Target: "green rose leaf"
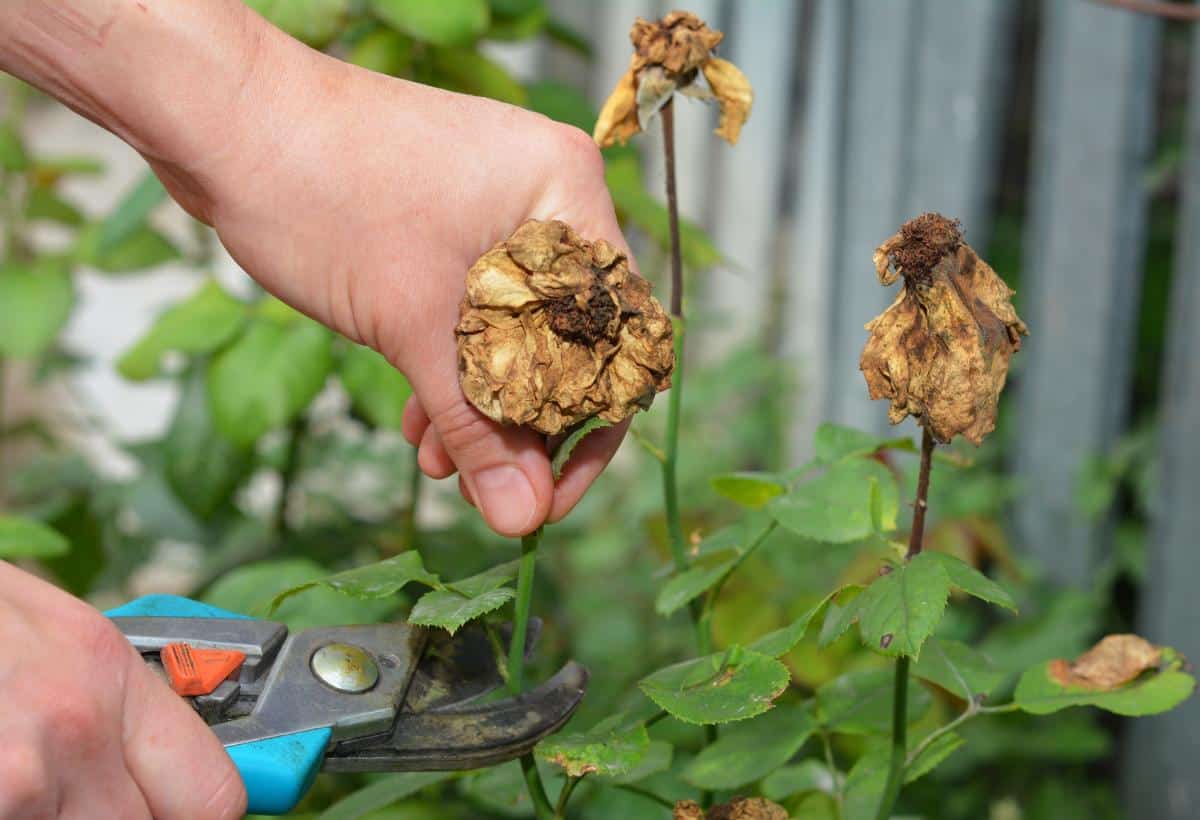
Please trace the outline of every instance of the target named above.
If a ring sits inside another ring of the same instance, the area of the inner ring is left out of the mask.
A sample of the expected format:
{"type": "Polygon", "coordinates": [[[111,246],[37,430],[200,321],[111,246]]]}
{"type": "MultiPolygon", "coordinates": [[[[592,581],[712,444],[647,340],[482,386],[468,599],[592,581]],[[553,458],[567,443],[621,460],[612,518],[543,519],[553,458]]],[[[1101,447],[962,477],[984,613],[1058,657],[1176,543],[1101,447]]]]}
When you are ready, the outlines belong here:
{"type": "Polygon", "coordinates": [[[153,172],[147,170],[137,183],[121,200],[112,211],[100,224],[96,253],[102,256],[113,251],[134,236],[135,232],[144,227],[151,212],[168,197],[166,190],[153,172]]]}
{"type": "Polygon", "coordinates": [[[1163,668],[1146,672],[1128,684],[1107,690],[1095,689],[1073,683],[1064,685],[1052,674],[1056,661],[1051,661],[1036,665],[1026,670],[1018,681],[1013,700],[1022,710],[1032,714],[1045,715],[1073,706],[1092,706],[1121,715],[1130,716],[1153,715],[1168,711],[1190,697],[1196,686],[1194,677],[1183,671],[1183,660],[1173,649],[1163,648],[1163,668]]]}
{"type": "Polygon", "coordinates": [[[629,728],[590,732],[582,734],[562,734],[550,737],[538,744],[535,750],[538,758],[560,768],[570,777],[579,777],[589,774],[610,777],[618,777],[628,774],[641,763],[649,748],[650,740],[644,725],[638,724],[629,728]]]}
{"type": "Polygon", "coordinates": [[[977,696],[989,694],[1005,678],[1005,673],[984,654],[959,641],[946,639],[930,638],[926,643],[920,657],[913,667],[913,675],[935,684],[965,700],[970,700],[977,696]]]}
{"type": "Polygon", "coordinates": [[[706,591],[715,584],[738,563],[739,556],[736,552],[726,551],[725,552],[704,556],[686,570],[670,578],[660,590],[655,602],[655,610],[660,615],[669,616],[706,591]]]}
{"type": "Polygon", "coordinates": [[[42,187],[34,187],[29,192],[27,200],[25,216],[28,220],[35,221],[42,220],[52,222],[71,227],[78,227],[86,221],[84,216],[74,205],[58,196],[55,192],[48,188],[42,187]]]}
{"type": "Polygon", "coordinates": [[[951,585],[972,596],[1005,608],[1015,613],[1018,608],[1010,593],[997,583],[955,556],[938,552],[928,552],[929,556],[940,563],[950,579],[951,585]]]}
{"type": "Polygon", "coordinates": [[[339,368],[339,376],[354,406],[369,422],[378,428],[400,430],[405,403],[412,394],[412,389],[406,378],[380,354],[366,347],[355,345],[344,355],[339,368]]]}
{"type": "Polygon", "coordinates": [[[320,47],[331,41],[340,31],[351,6],[350,0],[245,0],[245,2],[272,23],[289,34],[315,47],[320,47]]]}
{"type": "Polygon", "coordinates": [[[102,224],[94,223],[82,228],[77,237],[73,253],[76,261],[105,273],[123,273],[148,269],[179,258],[182,254],[170,240],[148,225],[142,224],[131,229],[128,234],[105,248],[101,248],[102,224]]]}
{"type": "Polygon", "coordinates": [[[821,476],[796,487],[790,492],[771,501],[768,510],[780,525],[803,537],[834,543],[847,543],[865,538],[881,530],[895,530],[899,506],[899,494],[895,479],[885,466],[876,461],[862,458],[854,458],[833,463],[821,476]]]}
{"type": "Polygon", "coordinates": [[[715,742],[703,749],[682,771],[683,779],[695,786],[704,789],[736,789],[763,778],[790,760],[817,728],[811,705],[784,704],[759,717],[740,722],[726,729],[715,742]]]}
{"type": "Polygon", "coordinates": [[[413,60],[413,43],[411,39],[390,29],[381,28],[367,34],[359,40],[347,55],[347,61],[367,69],[392,76],[400,76],[406,74],[411,68],[413,60]]]}
{"type": "Polygon", "coordinates": [[[594,431],[612,426],[611,423],[596,415],[587,419],[571,430],[555,450],[551,462],[553,474],[556,480],[560,478],[575,449],[587,435],[594,431]]]}
{"type": "MultiPolygon", "coordinates": [[[[844,812],[846,820],[871,820],[875,817],[885,788],[890,764],[891,748],[883,743],[871,743],[852,768],[845,783],[845,795],[844,812]]],[[[930,771],[963,745],[963,740],[953,733],[947,733],[926,747],[905,770],[904,784],[911,783],[930,771]]],[[[916,749],[911,745],[909,749],[910,756],[916,749]]]]}
{"type": "Polygon", "coordinates": [[[248,306],[226,293],[215,280],[209,280],[189,298],[169,309],[161,315],[143,338],[121,357],[117,364],[118,370],[125,378],[136,381],[149,379],[159,374],[162,358],[170,351],[193,355],[209,354],[224,346],[241,330],[248,316],[248,306]]]}
{"type": "Polygon", "coordinates": [[[515,561],[500,565],[468,578],[442,585],[421,597],[413,608],[409,619],[412,624],[444,628],[452,634],[468,622],[499,608],[515,598],[515,592],[506,586],[515,576],[519,562],[515,561]]]}
{"type": "Polygon", "coordinates": [[[10,123],[0,123],[0,168],[10,172],[18,172],[26,170],[29,166],[29,157],[20,134],[10,123]]]}
{"type": "Polygon", "coordinates": [[[784,665],[770,656],[757,652],[735,648],[725,653],[719,653],[673,665],[652,674],[640,682],[640,689],[660,707],[684,722],[699,724],[723,723],[751,718],[770,709],[774,701],[787,687],[790,681],[790,673],[784,665]]]}
{"type": "Polygon", "coordinates": [[[208,377],[209,398],[218,430],[235,443],[249,445],[268,431],[283,427],[302,412],[323,387],[332,367],[332,336],[328,330],[307,319],[283,323],[261,317],[233,344],[219,353],[210,367],[208,377]]]}
{"type": "Polygon", "coordinates": [[[909,437],[885,438],[851,428],[825,422],[817,430],[814,437],[814,454],[817,461],[824,463],[832,463],[849,457],[870,455],[884,449],[895,449],[916,453],[917,448],[909,437]]]}
{"type": "Polygon", "coordinates": [[[812,758],[796,764],[782,767],[774,771],[764,779],[761,785],[762,795],[773,801],[780,802],[793,796],[809,792],[820,792],[831,795],[835,787],[835,776],[825,764],[812,758]]]}
{"type": "Polygon", "coordinates": [[[0,559],[10,560],[20,558],[50,558],[66,554],[70,548],[68,540],[54,529],[40,522],[29,518],[0,515],[0,559]]]}
{"type": "Polygon", "coordinates": [[[786,483],[777,476],[765,473],[740,472],[718,475],[711,478],[710,483],[714,490],[720,495],[746,507],[757,509],[764,507],[769,501],[785,492],[787,488],[786,483]]]}
{"type": "Polygon", "coordinates": [[[369,0],[368,5],[375,15],[392,27],[419,40],[438,46],[464,45],[472,42],[487,30],[490,20],[490,12],[486,0],[440,0],[434,4],[427,0],[369,0]]]}
{"type": "Polygon", "coordinates": [[[831,602],[818,639],[818,647],[823,648],[828,647],[842,636],[856,620],[858,616],[858,599],[865,587],[855,584],[845,586],[838,591],[831,602]]]}
{"type": "Polygon", "coordinates": [[[904,784],[912,783],[934,769],[964,745],[965,741],[960,735],[951,731],[939,736],[926,746],[906,768],[904,784]]]}
{"type": "Polygon", "coordinates": [[[918,657],[922,646],[940,621],[945,609],[949,593],[950,580],[941,562],[931,553],[923,552],[912,559],[891,567],[890,571],[878,578],[859,595],[855,602],[861,638],[866,645],[886,655],[918,657]]]}
{"type": "Polygon", "coordinates": [[[371,600],[393,596],[410,583],[416,582],[437,588],[441,586],[438,576],[425,569],[420,554],[414,549],[376,563],[362,566],[322,578],[309,580],[279,591],[270,602],[269,611],[274,613],[288,598],[315,587],[321,586],[352,598],[371,600]]]}
{"type": "MultiPolygon", "coordinates": [[[[816,692],[816,716],[820,724],[832,731],[848,734],[885,734],[891,731],[894,672],[890,669],[854,670],[824,684],[816,692]]],[[[909,722],[917,721],[932,702],[929,692],[919,685],[909,685],[907,692],[909,722]]]]}
{"type": "Polygon", "coordinates": [[[749,645],[749,649],[773,657],[779,657],[790,651],[805,635],[810,624],[822,614],[840,590],[835,590],[790,624],[761,637],[749,645]]]}
{"type": "Polygon", "coordinates": [[[454,776],[453,772],[404,772],[386,775],[331,805],[320,814],[316,816],[316,820],[357,820],[368,817],[383,820],[394,815],[381,816],[375,812],[386,809],[399,801],[416,793],[427,787],[440,783],[454,776]]]}
{"type": "Polygon", "coordinates": [[[61,259],[43,258],[29,265],[11,264],[0,265],[0,356],[14,358],[30,358],[42,354],[51,346],[70,315],[75,301],[75,295],[67,264],[61,259]]]}

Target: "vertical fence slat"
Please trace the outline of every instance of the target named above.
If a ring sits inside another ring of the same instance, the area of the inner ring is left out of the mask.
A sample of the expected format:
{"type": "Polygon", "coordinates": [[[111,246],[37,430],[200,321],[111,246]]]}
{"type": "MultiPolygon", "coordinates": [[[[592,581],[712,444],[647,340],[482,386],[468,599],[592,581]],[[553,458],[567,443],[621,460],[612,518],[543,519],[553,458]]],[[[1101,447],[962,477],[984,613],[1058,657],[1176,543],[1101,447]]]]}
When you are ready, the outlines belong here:
{"type": "MultiPolygon", "coordinates": [[[[1186,167],[1178,232],[1160,424],[1161,489],[1149,546],[1149,573],[1142,595],[1141,631],[1153,642],[1174,646],[1194,661],[1200,658],[1200,512],[1196,487],[1200,477],[1200,338],[1200,178],[1200,26],[1193,36],[1186,167]]],[[[1200,701],[1193,697],[1176,711],[1157,717],[1140,719],[1134,724],[1123,770],[1126,809],[1131,820],[1189,820],[1200,815],[1200,784],[1195,773],[1200,753],[1200,701]]]]}
{"type": "Polygon", "coordinates": [[[878,285],[871,267],[872,250],[899,225],[905,189],[909,178],[907,147],[911,80],[915,53],[912,47],[916,6],[914,0],[880,3],[867,0],[849,2],[849,47],[847,57],[841,190],[837,203],[838,239],[829,273],[833,278],[834,295],[825,418],[871,431],[886,428],[886,412],[870,402],[857,364],[865,337],[862,325],[884,308],[894,295],[878,285]]]}
{"type": "Polygon", "coordinates": [[[705,278],[705,309],[719,321],[701,340],[706,351],[725,351],[731,343],[761,339],[774,277],[775,239],[783,223],[780,218],[785,146],[791,111],[792,68],[799,0],[781,0],[777,2],[737,4],[727,34],[728,46],[721,51],[745,72],[756,92],[752,115],[735,146],[717,145],[713,235],[717,246],[732,264],[715,269],[705,278]]]}
{"type": "Polygon", "coordinates": [[[1024,494],[1016,512],[1020,540],[1057,580],[1080,585],[1090,576],[1103,530],[1084,519],[1075,500],[1076,477],[1085,456],[1105,452],[1124,420],[1146,211],[1141,177],[1149,148],[1155,72],[1154,50],[1159,27],[1154,19],[1075,0],[1058,0],[1048,5],[1041,38],[1033,172],[1033,204],[1027,226],[1029,243],[1021,281],[1023,314],[1031,329],[1032,339],[1016,360],[1020,375],[1016,466],[1024,494]]]}

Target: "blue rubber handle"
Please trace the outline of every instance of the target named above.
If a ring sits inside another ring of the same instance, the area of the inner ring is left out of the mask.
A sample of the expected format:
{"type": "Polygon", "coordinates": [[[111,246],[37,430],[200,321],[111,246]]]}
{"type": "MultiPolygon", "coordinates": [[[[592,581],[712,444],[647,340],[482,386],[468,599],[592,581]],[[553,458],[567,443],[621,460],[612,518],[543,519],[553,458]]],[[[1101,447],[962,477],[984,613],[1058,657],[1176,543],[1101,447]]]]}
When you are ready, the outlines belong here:
{"type": "MultiPolygon", "coordinates": [[[[307,792],[321,765],[331,737],[331,728],[320,728],[262,740],[229,745],[226,749],[239,771],[248,793],[248,812],[262,814],[283,814],[291,810],[307,792]]],[[[106,612],[107,617],[170,617],[236,619],[249,619],[249,616],[230,612],[186,598],[170,595],[148,595],[106,612]]]]}

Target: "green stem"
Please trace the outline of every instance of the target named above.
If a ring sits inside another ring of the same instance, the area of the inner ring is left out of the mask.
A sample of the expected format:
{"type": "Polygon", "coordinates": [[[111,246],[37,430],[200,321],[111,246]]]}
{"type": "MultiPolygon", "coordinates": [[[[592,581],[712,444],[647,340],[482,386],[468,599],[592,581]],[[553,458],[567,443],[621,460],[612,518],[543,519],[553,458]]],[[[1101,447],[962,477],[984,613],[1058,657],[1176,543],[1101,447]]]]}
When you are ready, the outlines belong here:
{"type": "MultiPolygon", "coordinates": [[[[892,754],[887,781],[876,818],[882,820],[889,818],[903,785],[904,771],[907,758],[906,734],[907,724],[907,690],[910,662],[909,657],[900,657],[896,661],[893,701],[892,754]]],[[[932,455],[936,443],[927,426],[923,426],[921,456],[913,518],[906,558],[910,560],[922,551],[932,455]]]]}
{"type": "Polygon", "coordinates": [[[910,660],[907,656],[896,660],[893,700],[892,752],[887,781],[875,820],[888,820],[899,794],[902,785],[907,754],[906,738],[907,720],[907,690],[910,660]]]}
{"type": "Polygon", "coordinates": [[[933,731],[922,740],[907,756],[905,762],[905,768],[911,766],[930,745],[942,736],[952,731],[965,722],[971,719],[980,713],[980,706],[977,700],[971,698],[966,709],[955,719],[933,731]]]}
{"type": "Polygon", "coordinates": [[[823,728],[820,731],[820,737],[823,748],[826,765],[830,773],[833,783],[834,813],[835,820],[842,820],[844,812],[844,791],[842,779],[838,774],[829,732],[823,728]]]}
{"type": "Polygon", "coordinates": [[[583,776],[568,777],[561,791],[556,805],[554,814],[555,820],[561,820],[566,817],[565,810],[568,802],[574,790],[583,779],[583,776]]]}
{"type": "Polygon", "coordinates": [[[419,452],[418,448],[412,448],[412,462],[410,467],[408,503],[402,515],[401,522],[402,537],[404,548],[409,549],[416,548],[418,539],[417,518],[422,482],[422,473],[419,463],[419,452]]]}
{"type": "Polygon", "coordinates": [[[510,642],[508,667],[509,673],[509,687],[516,694],[520,694],[523,687],[523,671],[527,628],[530,610],[537,550],[543,532],[540,528],[521,538],[521,555],[517,579],[517,592],[512,637],[510,642]]]}
{"type": "Polygon", "coordinates": [[[531,798],[537,820],[554,820],[556,814],[548,799],[532,753],[520,757],[520,762],[528,792],[531,798]]]}

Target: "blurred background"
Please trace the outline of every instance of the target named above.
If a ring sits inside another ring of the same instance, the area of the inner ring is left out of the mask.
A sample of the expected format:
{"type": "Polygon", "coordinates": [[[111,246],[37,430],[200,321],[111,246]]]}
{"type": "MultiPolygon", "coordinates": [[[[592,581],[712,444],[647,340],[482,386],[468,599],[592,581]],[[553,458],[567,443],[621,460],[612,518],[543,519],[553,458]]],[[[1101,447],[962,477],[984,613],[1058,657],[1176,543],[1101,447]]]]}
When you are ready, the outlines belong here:
{"type": "MultiPolygon", "coordinates": [[[[680,208],[689,220],[687,254],[695,360],[685,400],[684,487],[690,525],[702,531],[730,515],[706,480],[715,471],[782,468],[808,460],[814,430],[825,420],[884,434],[887,408],[869,402],[857,365],[866,323],[895,297],[874,279],[871,252],[905,220],[929,209],[961,219],[968,240],[1017,291],[1016,304],[1032,333],[1014,363],[998,430],[982,449],[954,449],[972,468],[935,477],[931,540],[1018,583],[1027,602],[1020,624],[983,622],[970,610],[947,628],[976,637],[1001,665],[1072,654],[1102,632],[1133,630],[1199,658],[1200,503],[1200,185],[1200,27],[1080,0],[720,0],[681,2],[555,0],[544,3],[493,3],[493,24],[470,58],[385,36],[350,10],[297,31],[314,45],[386,72],[521,103],[585,128],[628,63],[630,22],[685,7],[727,33],[719,53],[742,68],[757,91],[753,113],[736,149],[711,137],[717,112],[689,99],[678,106],[680,208]]],[[[410,456],[387,410],[404,391],[366,399],[341,344],[313,396],[288,397],[254,440],[222,445],[203,409],[203,375],[219,344],[162,341],[148,368],[121,362],[167,308],[191,297],[208,277],[242,301],[260,296],[208,233],[162,197],[133,150],[50,100],[9,85],[2,153],[7,238],[50,260],[71,249],[58,291],[1,290],[0,504],[44,520],[72,540],[71,553],[41,562],[39,570],[102,606],[155,590],[191,594],[249,612],[274,590],[420,541],[427,563],[461,576],[511,547],[487,535],[456,497],[455,481],[424,484],[418,520],[410,456]]],[[[1200,707],[1193,701],[1170,715],[1133,724],[1071,712],[1050,720],[973,728],[967,748],[910,798],[930,818],[1200,817],[1194,762],[1200,749],[1200,707]]],[[[656,473],[638,446],[662,427],[656,407],[577,514],[547,535],[553,585],[542,592],[550,655],[572,653],[599,670],[589,714],[610,712],[653,657],[669,661],[689,641],[685,621],[655,622],[653,600],[666,554],[656,473]]],[[[793,544],[763,553],[717,615],[724,640],[768,629],[865,565],[861,556],[823,545],[793,544]]],[[[609,183],[644,270],[658,276],[665,260],[658,124],[627,149],[609,152],[609,183]]],[[[319,603],[292,601],[284,616],[299,625],[382,618],[396,609],[330,596],[319,603]]],[[[802,644],[789,662],[800,685],[819,686],[863,653],[840,643],[830,654],[802,644]]],[[[490,786],[468,792],[466,816],[505,811],[490,786]]],[[[584,805],[584,816],[641,816],[635,798],[624,805],[584,805]]]]}

